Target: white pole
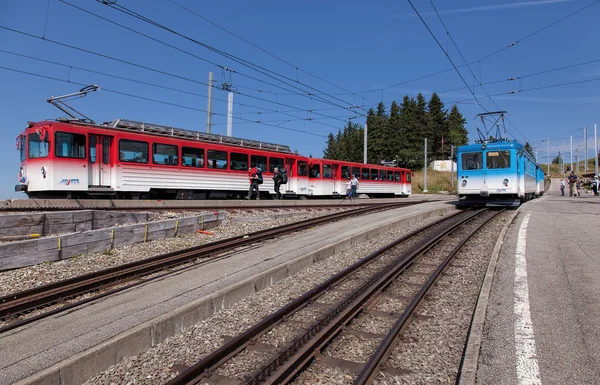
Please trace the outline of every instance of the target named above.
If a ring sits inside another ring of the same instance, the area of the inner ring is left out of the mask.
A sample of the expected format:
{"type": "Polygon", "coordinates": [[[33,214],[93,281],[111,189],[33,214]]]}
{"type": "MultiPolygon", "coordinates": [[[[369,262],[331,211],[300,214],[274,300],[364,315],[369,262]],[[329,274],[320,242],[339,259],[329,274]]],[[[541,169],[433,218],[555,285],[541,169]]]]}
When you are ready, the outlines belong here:
{"type": "Polygon", "coordinates": [[[595,124],[594,127],[594,144],[595,152],[594,156],[595,162],[595,175],[598,176],[598,149],[597,130],[597,124],[595,124]]]}
{"type": "Polygon", "coordinates": [[[212,96],[213,72],[209,72],[208,79],[208,93],[207,97],[208,101],[207,106],[207,110],[206,131],[207,133],[211,133],[212,121],[212,96]]]}
{"type": "Polygon", "coordinates": [[[579,151],[580,145],[577,146],[576,157],[576,171],[578,174],[580,170],[579,163],[579,151]]]}
{"type": "Polygon", "coordinates": [[[454,155],[454,147],[455,146],[451,145],[451,159],[450,157],[451,163],[451,185],[454,186],[454,163],[453,159],[454,155]]]}
{"type": "Polygon", "coordinates": [[[570,137],[570,169],[572,172],[573,168],[573,139],[571,135],[570,137]]]}
{"type": "Polygon", "coordinates": [[[427,169],[428,165],[427,158],[427,138],[425,138],[424,141],[424,162],[425,160],[424,169],[424,186],[423,193],[424,193],[428,192],[427,185],[427,169]]]}
{"type": "Polygon", "coordinates": [[[561,146],[560,163],[560,169],[563,174],[564,172],[564,160],[563,162],[564,154],[564,141],[561,146]]]}
{"type": "Polygon", "coordinates": [[[364,127],[364,140],[363,159],[363,163],[366,164],[367,164],[367,141],[368,133],[367,124],[365,124],[364,127]]]}
{"type": "Polygon", "coordinates": [[[228,94],[228,105],[227,126],[227,136],[230,137],[232,136],[232,124],[233,104],[233,92],[229,91],[228,94]]]}
{"type": "Polygon", "coordinates": [[[547,150],[548,148],[548,177],[550,177],[550,141],[548,138],[547,150]]]}
{"type": "Polygon", "coordinates": [[[584,155],[585,153],[585,159],[584,168],[586,174],[588,171],[588,154],[587,135],[587,126],[584,126],[584,140],[585,150],[584,155]]]}

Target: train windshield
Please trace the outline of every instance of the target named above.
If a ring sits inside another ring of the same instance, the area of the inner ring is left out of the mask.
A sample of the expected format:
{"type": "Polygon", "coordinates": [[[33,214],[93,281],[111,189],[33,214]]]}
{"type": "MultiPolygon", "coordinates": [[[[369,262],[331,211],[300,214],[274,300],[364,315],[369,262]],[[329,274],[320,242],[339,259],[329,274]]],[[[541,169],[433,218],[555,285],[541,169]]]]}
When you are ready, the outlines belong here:
{"type": "Polygon", "coordinates": [[[475,170],[482,169],[483,165],[482,161],[483,157],[482,152],[472,152],[468,153],[463,153],[461,159],[462,166],[461,167],[462,170],[475,170]]]}
{"type": "Polygon", "coordinates": [[[486,165],[487,169],[497,169],[510,168],[510,155],[511,155],[509,150],[502,150],[500,151],[491,151],[487,152],[486,157],[486,165]]]}
{"type": "Polygon", "coordinates": [[[47,135],[42,142],[38,133],[33,133],[28,135],[28,147],[29,149],[28,154],[30,159],[37,158],[48,157],[48,142],[47,135]]]}

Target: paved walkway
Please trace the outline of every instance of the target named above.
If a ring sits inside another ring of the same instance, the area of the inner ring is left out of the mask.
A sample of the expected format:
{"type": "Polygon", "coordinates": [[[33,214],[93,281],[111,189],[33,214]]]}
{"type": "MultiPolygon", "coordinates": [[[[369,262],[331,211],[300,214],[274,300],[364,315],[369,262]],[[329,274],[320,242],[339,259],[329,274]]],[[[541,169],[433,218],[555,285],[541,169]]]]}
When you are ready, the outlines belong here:
{"type": "Polygon", "coordinates": [[[489,302],[478,364],[477,384],[600,384],[600,199],[591,193],[576,197],[560,196],[559,181],[554,179],[550,190],[544,197],[525,204],[508,232],[499,257],[489,302]]]}

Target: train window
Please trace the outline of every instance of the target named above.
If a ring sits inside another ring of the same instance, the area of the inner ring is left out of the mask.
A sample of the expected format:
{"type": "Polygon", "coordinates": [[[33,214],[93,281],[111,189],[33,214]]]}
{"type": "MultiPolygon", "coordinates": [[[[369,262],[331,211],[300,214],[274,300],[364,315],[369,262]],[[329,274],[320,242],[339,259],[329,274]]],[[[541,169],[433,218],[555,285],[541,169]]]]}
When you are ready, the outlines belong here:
{"type": "Polygon", "coordinates": [[[86,139],[85,135],[81,134],[76,134],[61,132],[56,132],[55,137],[55,155],[58,157],[62,157],[82,159],[86,159],[86,139]]]}
{"type": "Polygon", "coordinates": [[[394,179],[394,172],[392,171],[387,171],[387,180],[389,181],[393,181],[394,179]]]}
{"type": "Polygon", "coordinates": [[[463,153],[461,156],[461,164],[462,162],[461,170],[475,170],[482,169],[483,165],[482,160],[482,152],[473,152],[469,153],[463,153]]]}
{"type": "Polygon", "coordinates": [[[281,170],[282,169],[284,168],[284,159],[282,158],[269,157],[269,170],[270,172],[274,172],[274,168],[277,167],[281,170]]]}
{"type": "Polygon", "coordinates": [[[204,166],[204,149],[187,147],[182,147],[182,166],[188,167],[203,168],[204,166]]]}
{"type": "Polygon", "coordinates": [[[500,151],[491,151],[487,152],[486,157],[486,167],[489,169],[495,169],[510,168],[510,150],[502,150],[500,151]]]}
{"type": "Polygon", "coordinates": [[[230,169],[233,170],[242,170],[247,171],[248,169],[248,155],[246,154],[237,153],[231,152],[230,155],[230,169]]]}
{"type": "Polygon", "coordinates": [[[28,155],[30,159],[37,158],[47,157],[48,155],[49,147],[47,137],[42,141],[37,133],[33,133],[28,135],[28,140],[29,148],[28,155]]]}
{"type": "Polygon", "coordinates": [[[171,145],[155,143],[152,146],[153,151],[152,155],[153,163],[163,165],[178,165],[178,147],[175,145],[171,145]]]}
{"type": "Polygon", "coordinates": [[[399,182],[401,181],[400,178],[400,172],[394,172],[394,178],[395,182],[399,182]]]}
{"type": "Polygon", "coordinates": [[[369,180],[369,169],[365,168],[362,169],[361,178],[363,180],[369,180]]]}
{"type": "Polygon", "coordinates": [[[376,169],[371,169],[370,172],[370,179],[373,180],[378,180],[378,170],[376,169]]]}
{"type": "Polygon", "coordinates": [[[384,170],[379,170],[379,180],[385,181],[386,179],[386,171],[384,170]]]}
{"type": "Polygon", "coordinates": [[[411,172],[407,172],[406,175],[406,182],[409,183],[411,182],[411,178],[412,176],[411,172]]]}
{"type": "Polygon", "coordinates": [[[265,156],[251,155],[250,160],[251,158],[251,167],[255,167],[260,168],[263,170],[267,170],[267,157],[265,156]]]}
{"type": "Polygon", "coordinates": [[[309,178],[319,178],[321,177],[320,170],[320,165],[318,164],[314,164],[310,166],[310,171],[309,178]]]}
{"type": "Polygon", "coordinates": [[[91,135],[90,138],[89,159],[90,163],[96,163],[96,162],[97,140],[95,135],[91,135]]]}
{"type": "Polygon", "coordinates": [[[208,150],[208,155],[207,153],[208,161],[208,168],[223,169],[227,169],[227,151],[208,150]]]}
{"type": "Polygon", "coordinates": [[[149,147],[147,142],[135,141],[131,140],[121,139],[119,142],[119,160],[125,162],[144,163],[148,163],[148,157],[149,147]]]}
{"type": "Polygon", "coordinates": [[[102,163],[105,164],[109,164],[110,152],[110,143],[111,139],[107,137],[103,137],[102,148],[102,163]]]}
{"type": "Polygon", "coordinates": [[[332,177],[332,166],[329,164],[323,164],[323,178],[331,179],[332,177]]]}
{"type": "Polygon", "coordinates": [[[343,166],[341,167],[342,177],[343,179],[347,179],[350,178],[350,167],[348,166],[343,166]]]}
{"type": "Polygon", "coordinates": [[[24,135],[19,135],[17,138],[17,142],[18,148],[20,152],[20,161],[22,162],[26,160],[26,140],[24,135]]]}
{"type": "Polygon", "coordinates": [[[307,162],[303,161],[299,161],[298,164],[298,176],[307,176],[308,174],[308,166],[307,162]]]}

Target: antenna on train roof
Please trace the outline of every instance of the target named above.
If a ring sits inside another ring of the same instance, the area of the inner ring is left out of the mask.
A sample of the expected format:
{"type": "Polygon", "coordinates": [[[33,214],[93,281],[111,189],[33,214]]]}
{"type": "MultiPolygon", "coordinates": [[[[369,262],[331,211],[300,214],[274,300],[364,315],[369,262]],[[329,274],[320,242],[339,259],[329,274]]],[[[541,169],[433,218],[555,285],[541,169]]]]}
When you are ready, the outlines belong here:
{"type": "Polygon", "coordinates": [[[96,91],[100,89],[100,87],[96,85],[91,85],[82,88],[79,92],[69,94],[55,97],[54,96],[48,99],[47,98],[47,102],[53,105],[71,117],[73,119],[65,119],[68,120],[76,120],[82,122],[94,124],[95,122],[91,119],[67,104],[66,105],[66,101],[68,101],[83,97],[85,97],[87,93],[96,91]]]}
{"type": "Polygon", "coordinates": [[[483,113],[476,115],[475,119],[480,118],[481,122],[482,122],[485,133],[480,130],[478,125],[477,130],[479,136],[479,140],[476,140],[476,143],[487,143],[491,142],[504,141],[508,140],[507,137],[502,135],[502,130],[506,136],[506,131],[504,118],[504,114],[508,113],[504,111],[496,111],[490,112],[483,113]],[[496,127],[495,137],[491,135],[491,132],[494,127],[496,127]]]}

